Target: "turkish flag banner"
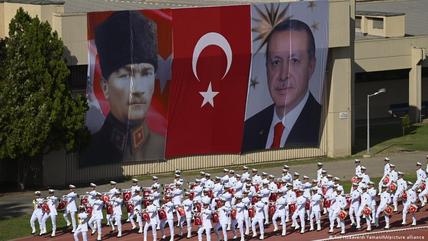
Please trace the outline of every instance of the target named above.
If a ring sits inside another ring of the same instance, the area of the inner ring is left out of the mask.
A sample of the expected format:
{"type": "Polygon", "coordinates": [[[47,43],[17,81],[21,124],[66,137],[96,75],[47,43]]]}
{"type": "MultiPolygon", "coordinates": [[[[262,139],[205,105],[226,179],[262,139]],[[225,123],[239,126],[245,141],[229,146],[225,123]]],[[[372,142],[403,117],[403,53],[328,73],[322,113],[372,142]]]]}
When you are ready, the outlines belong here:
{"type": "Polygon", "coordinates": [[[202,154],[240,153],[243,133],[243,127],[251,57],[251,26],[250,5],[241,6],[215,7],[184,9],[174,9],[173,14],[173,50],[172,79],[170,88],[166,153],[167,158],[182,156],[202,154]]]}

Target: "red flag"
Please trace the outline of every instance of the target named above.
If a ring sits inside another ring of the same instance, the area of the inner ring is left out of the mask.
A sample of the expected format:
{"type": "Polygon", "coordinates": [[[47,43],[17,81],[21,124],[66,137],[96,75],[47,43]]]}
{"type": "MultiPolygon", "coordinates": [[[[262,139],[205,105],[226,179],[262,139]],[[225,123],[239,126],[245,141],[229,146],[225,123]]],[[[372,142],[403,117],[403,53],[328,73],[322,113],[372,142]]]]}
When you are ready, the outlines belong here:
{"type": "Polygon", "coordinates": [[[166,157],[172,157],[199,154],[234,153],[240,153],[243,131],[245,108],[251,56],[251,37],[250,10],[249,6],[214,7],[187,9],[174,9],[173,14],[173,67],[172,80],[170,88],[166,157]]]}

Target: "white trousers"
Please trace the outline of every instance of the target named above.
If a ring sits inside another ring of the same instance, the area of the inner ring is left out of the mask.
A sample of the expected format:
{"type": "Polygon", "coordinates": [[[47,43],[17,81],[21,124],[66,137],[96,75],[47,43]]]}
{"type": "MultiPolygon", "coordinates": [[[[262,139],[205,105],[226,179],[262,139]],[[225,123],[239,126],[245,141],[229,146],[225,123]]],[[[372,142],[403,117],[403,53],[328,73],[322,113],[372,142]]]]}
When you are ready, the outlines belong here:
{"type": "Polygon", "coordinates": [[[209,241],[211,241],[211,227],[206,227],[202,225],[199,225],[198,232],[197,230],[198,237],[198,241],[202,241],[202,235],[205,230],[206,237],[206,240],[209,241]]]}
{"type": "Polygon", "coordinates": [[[45,228],[43,224],[43,219],[42,221],[43,215],[43,213],[39,210],[34,210],[30,219],[30,225],[32,229],[33,234],[34,233],[36,232],[35,223],[36,219],[38,221],[39,225],[40,232],[42,232],[45,228]]]}
{"type": "Polygon", "coordinates": [[[153,241],[157,241],[157,232],[156,227],[157,229],[157,223],[155,222],[145,222],[144,227],[144,241],[147,241],[147,233],[150,226],[151,228],[153,241]]]}
{"type": "Polygon", "coordinates": [[[63,215],[64,218],[67,224],[67,226],[70,225],[70,222],[68,218],[68,214],[70,214],[71,218],[71,223],[74,231],[76,228],[76,212],[70,211],[66,211],[63,215]]]}

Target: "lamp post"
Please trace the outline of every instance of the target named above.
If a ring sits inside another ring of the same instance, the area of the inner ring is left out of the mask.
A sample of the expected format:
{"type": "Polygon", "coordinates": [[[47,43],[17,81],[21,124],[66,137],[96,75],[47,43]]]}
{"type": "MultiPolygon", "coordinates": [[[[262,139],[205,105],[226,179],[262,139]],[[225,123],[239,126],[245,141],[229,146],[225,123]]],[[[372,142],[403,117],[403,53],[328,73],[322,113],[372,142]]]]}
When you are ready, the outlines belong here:
{"type": "Polygon", "coordinates": [[[375,96],[379,94],[387,92],[385,88],[381,88],[376,92],[372,94],[368,94],[367,97],[367,155],[370,155],[370,110],[370,97],[375,96]]]}

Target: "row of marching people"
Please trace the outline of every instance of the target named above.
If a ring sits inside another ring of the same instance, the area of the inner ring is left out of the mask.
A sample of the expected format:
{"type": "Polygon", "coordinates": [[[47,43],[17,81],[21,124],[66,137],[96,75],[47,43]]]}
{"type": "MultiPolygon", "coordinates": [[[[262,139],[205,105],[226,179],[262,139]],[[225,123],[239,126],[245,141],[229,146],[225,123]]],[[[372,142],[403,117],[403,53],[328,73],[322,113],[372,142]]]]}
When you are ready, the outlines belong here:
{"type": "Polygon", "coordinates": [[[143,234],[146,241],[149,229],[155,241],[157,237],[157,230],[161,231],[161,237],[165,239],[165,228],[168,223],[170,241],[175,237],[174,220],[178,228],[178,235],[186,234],[189,239],[192,235],[192,231],[197,231],[198,239],[202,241],[203,233],[209,241],[213,230],[218,240],[227,241],[227,231],[231,230],[234,237],[243,240],[248,234],[264,240],[265,226],[272,222],[275,232],[279,230],[282,236],[287,235],[287,223],[291,222],[291,228],[300,231],[303,235],[306,231],[321,230],[321,218],[324,213],[329,223],[329,232],[334,232],[335,227],[339,228],[341,235],[345,233],[345,220],[349,217],[355,228],[360,229],[365,223],[368,231],[379,224],[379,218],[385,218],[385,229],[390,228],[390,217],[398,207],[398,200],[403,202],[403,224],[405,224],[409,212],[412,217],[412,225],[416,225],[417,191],[422,205],[426,200],[427,188],[421,185],[427,180],[413,183],[403,181],[404,173],[397,172],[397,178],[394,177],[395,166],[387,161],[390,170],[382,177],[379,194],[359,160],[356,160],[356,174],[352,181],[352,189],[349,194],[345,194],[340,178],[334,177],[325,170],[322,163],[318,163],[317,178],[312,180],[307,176],[300,177],[298,172],[291,173],[288,166],[284,165],[281,177],[277,178],[264,172],[259,175],[258,170],[244,166],[241,175],[233,170],[224,169],[224,175],[212,178],[209,173],[201,172],[201,177],[189,182],[186,188],[180,170],[176,171],[173,182],[168,184],[160,184],[157,177],[153,176],[153,184],[148,187],[139,187],[137,178],[132,180],[133,184],[129,189],[117,189],[116,182],[111,181],[111,189],[104,193],[97,192],[95,183],[90,184],[91,190],[80,196],[75,193],[75,187],[71,184],[69,193],[60,200],[53,195],[54,190],[49,190],[51,195],[46,198],[40,198],[40,192],[36,192],[35,209],[30,222],[35,233],[34,221],[39,219],[41,234],[46,233],[46,219],[51,216],[53,229],[51,235],[55,236],[56,209],[62,209],[68,226],[72,225],[75,238],[81,233],[85,237],[89,226],[92,234],[97,234],[97,241],[102,239],[101,223],[103,219],[103,209],[106,208],[106,220],[112,231],[117,230],[117,237],[122,237],[122,218],[131,223],[131,229],[143,234]],[[77,225],[76,220],[77,202],[80,198],[80,205],[77,225]],[[71,223],[67,218],[71,215],[71,223]]]}

